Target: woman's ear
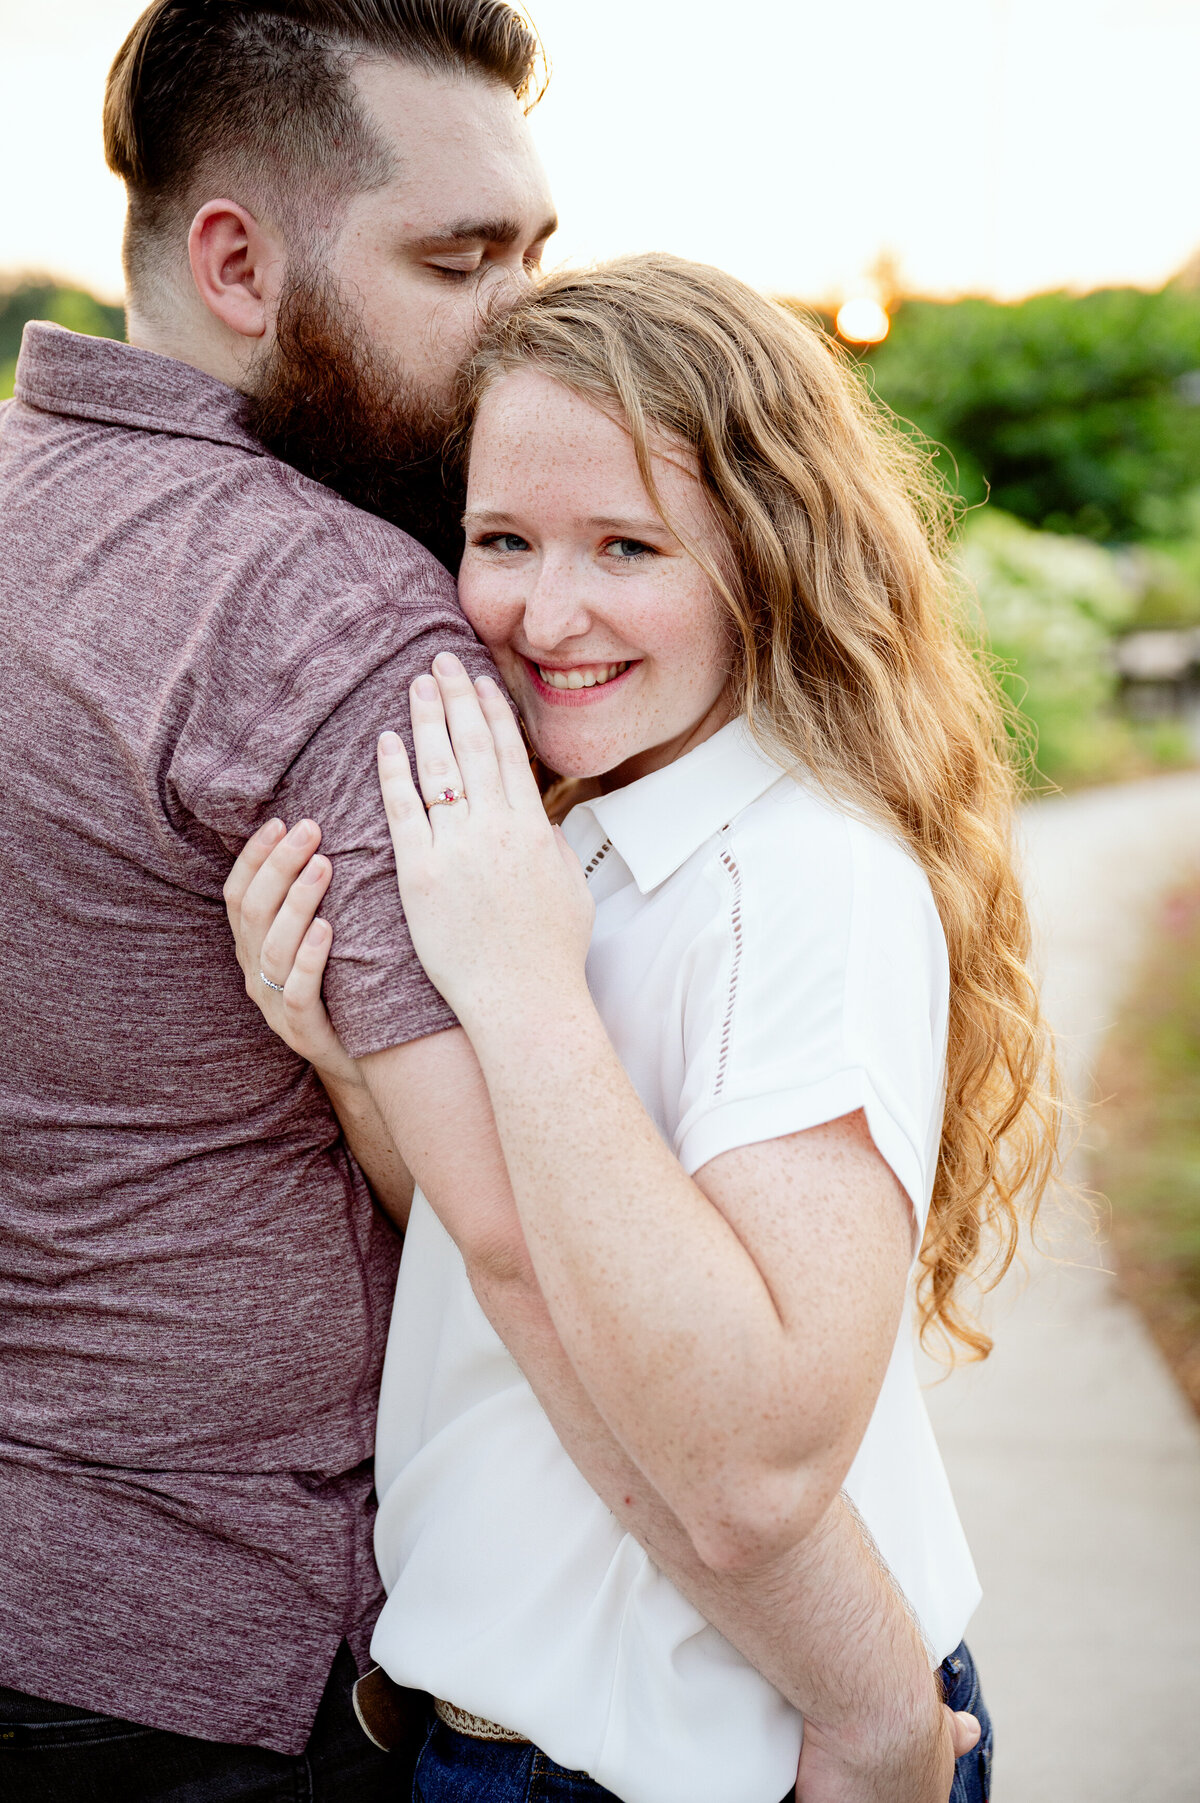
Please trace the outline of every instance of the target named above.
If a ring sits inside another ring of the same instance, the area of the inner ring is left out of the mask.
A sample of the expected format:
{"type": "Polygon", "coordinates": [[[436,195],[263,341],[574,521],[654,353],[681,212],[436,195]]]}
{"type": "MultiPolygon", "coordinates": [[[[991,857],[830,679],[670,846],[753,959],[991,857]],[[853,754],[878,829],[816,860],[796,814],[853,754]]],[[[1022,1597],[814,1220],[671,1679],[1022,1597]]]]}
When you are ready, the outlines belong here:
{"type": "Polygon", "coordinates": [[[274,319],[285,263],[283,243],[246,208],[225,198],[207,202],[197,213],[189,231],[188,251],[193,280],[203,303],[220,323],[242,338],[259,339],[265,336],[274,319]]]}

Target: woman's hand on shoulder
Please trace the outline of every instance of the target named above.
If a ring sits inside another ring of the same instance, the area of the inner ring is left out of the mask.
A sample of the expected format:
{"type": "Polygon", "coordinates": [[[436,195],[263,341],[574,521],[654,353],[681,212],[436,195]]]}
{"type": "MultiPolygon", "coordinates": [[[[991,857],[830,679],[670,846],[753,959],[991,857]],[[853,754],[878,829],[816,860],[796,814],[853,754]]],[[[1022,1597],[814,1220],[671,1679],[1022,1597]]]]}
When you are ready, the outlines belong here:
{"type": "Polygon", "coordinates": [[[333,875],[329,859],[316,855],[321,835],[316,823],[304,819],[287,832],[283,821],[272,820],[257,831],[243,848],[223,888],[224,900],[247,993],[271,1028],[293,1051],[310,1062],[323,1077],[345,1084],[358,1084],[358,1071],[340,1043],[322,1001],[321,986],[333,935],[328,923],[315,916],[333,875]]]}
{"type": "Polygon", "coordinates": [[[443,653],[409,691],[417,776],[415,782],[403,743],[394,732],[382,735],[379,750],[379,775],[396,858],[399,887],[414,946],[430,978],[457,1013],[472,1038],[478,1026],[501,1023],[507,1010],[519,1005],[552,1007],[575,992],[586,996],[584,970],[594,910],[578,860],[546,816],[522,736],[504,694],[491,678],[473,684],[458,658],[443,653]]]}

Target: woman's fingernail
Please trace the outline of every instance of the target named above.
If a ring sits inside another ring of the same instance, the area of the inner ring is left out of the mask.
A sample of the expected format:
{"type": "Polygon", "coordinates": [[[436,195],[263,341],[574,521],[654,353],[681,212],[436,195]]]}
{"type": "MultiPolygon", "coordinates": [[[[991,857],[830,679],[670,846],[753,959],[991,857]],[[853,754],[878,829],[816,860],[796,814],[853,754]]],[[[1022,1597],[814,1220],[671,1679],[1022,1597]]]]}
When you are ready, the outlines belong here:
{"type": "Polygon", "coordinates": [[[396,756],[402,749],[402,743],[398,735],[393,731],[388,730],[381,734],[379,740],[379,751],[384,756],[396,756]]]}
{"type": "Polygon", "coordinates": [[[439,693],[435,679],[430,675],[422,675],[413,682],[413,692],[418,698],[426,700],[435,699],[439,693]]]}
{"type": "Polygon", "coordinates": [[[311,839],[317,830],[315,823],[309,820],[302,820],[293,827],[287,837],[293,845],[298,846],[311,839]]]}
{"type": "Polygon", "coordinates": [[[314,948],[320,945],[324,940],[328,931],[328,927],[324,921],[317,919],[311,924],[304,937],[303,943],[314,948]]]}
{"type": "Polygon", "coordinates": [[[321,880],[325,872],[325,859],[315,856],[306,866],[301,875],[301,881],[306,884],[315,884],[321,880]]]}
{"type": "Polygon", "coordinates": [[[269,844],[274,844],[282,837],[286,830],[284,822],[277,818],[273,818],[265,824],[261,831],[264,841],[269,844]]]}
{"type": "Polygon", "coordinates": [[[498,685],[495,680],[484,675],[476,680],[476,689],[481,694],[490,696],[499,692],[498,685]]]}
{"type": "Polygon", "coordinates": [[[437,655],[434,660],[434,669],[441,667],[443,673],[453,674],[462,668],[461,662],[453,653],[443,652],[437,655]]]}

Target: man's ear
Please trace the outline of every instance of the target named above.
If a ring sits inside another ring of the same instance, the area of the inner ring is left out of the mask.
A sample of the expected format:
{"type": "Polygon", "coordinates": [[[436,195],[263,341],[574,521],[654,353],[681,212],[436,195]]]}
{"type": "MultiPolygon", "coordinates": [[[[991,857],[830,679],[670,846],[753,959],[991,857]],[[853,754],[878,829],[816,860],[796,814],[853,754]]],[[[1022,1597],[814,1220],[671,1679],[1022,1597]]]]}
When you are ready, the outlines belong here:
{"type": "Polygon", "coordinates": [[[243,206],[224,198],[207,202],[197,213],[190,229],[188,241],[189,260],[196,289],[207,308],[228,329],[246,339],[262,339],[273,322],[285,264],[284,247],[276,235],[243,206]]]}

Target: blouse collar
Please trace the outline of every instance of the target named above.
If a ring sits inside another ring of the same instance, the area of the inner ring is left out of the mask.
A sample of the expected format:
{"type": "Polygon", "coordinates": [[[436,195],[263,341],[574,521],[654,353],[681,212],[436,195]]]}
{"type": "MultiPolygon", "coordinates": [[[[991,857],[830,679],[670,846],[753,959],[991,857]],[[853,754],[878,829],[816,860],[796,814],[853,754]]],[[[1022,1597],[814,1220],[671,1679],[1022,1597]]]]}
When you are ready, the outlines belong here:
{"type": "Polygon", "coordinates": [[[757,744],[743,719],[739,717],[672,763],[619,789],[575,806],[564,823],[564,833],[585,864],[602,842],[609,841],[630,871],[641,894],[647,894],[676,872],[701,845],[777,782],[786,770],[757,744]]]}

